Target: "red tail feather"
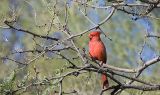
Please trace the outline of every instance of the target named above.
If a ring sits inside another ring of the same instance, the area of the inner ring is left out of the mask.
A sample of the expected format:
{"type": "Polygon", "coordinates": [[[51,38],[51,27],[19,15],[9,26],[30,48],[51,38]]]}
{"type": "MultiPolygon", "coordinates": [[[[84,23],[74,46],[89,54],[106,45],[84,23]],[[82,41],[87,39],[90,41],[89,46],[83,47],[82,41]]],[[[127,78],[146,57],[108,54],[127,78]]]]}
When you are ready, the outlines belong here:
{"type": "Polygon", "coordinates": [[[106,74],[102,74],[102,78],[101,76],[102,80],[103,89],[104,89],[109,87],[109,83],[107,77],[107,75],[106,74]]]}

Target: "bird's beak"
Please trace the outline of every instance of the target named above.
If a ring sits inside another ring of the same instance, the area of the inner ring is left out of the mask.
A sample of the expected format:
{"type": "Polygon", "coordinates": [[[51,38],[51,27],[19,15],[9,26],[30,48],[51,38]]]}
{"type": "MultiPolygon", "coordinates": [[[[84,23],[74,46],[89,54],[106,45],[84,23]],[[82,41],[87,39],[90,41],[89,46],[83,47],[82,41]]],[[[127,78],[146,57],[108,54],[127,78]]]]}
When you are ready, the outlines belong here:
{"type": "Polygon", "coordinates": [[[92,37],[90,33],[88,36],[89,36],[90,40],[91,40],[92,37]]]}

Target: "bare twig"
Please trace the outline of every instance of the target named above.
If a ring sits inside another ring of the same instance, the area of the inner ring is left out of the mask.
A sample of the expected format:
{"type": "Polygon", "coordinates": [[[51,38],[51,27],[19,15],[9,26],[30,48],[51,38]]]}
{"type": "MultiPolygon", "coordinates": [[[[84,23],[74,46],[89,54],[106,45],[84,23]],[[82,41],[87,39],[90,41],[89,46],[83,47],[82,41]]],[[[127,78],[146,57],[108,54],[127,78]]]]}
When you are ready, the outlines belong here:
{"type": "Polygon", "coordinates": [[[56,41],[60,40],[59,39],[50,37],[49,36],[45,36],[33,33],[27,30],[21,29],[19,29],[9,24],[10,22],[9,23],[7,20],[3,22],[10,27],[12,29],[22,32],[32,35],[32,36],[41,38],[48,39],[56,41]]]}

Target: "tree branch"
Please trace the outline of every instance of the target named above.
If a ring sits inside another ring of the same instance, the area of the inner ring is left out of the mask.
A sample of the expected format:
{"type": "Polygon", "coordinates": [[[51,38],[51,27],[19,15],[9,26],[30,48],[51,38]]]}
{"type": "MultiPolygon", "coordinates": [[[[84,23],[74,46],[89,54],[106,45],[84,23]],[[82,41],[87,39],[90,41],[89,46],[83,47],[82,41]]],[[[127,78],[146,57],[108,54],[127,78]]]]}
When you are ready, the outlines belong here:
{"type": "Polygon", "coordinates": [[[56,41],[60,40],[59,39],[50,37],[49,36],[45,36],[33,33],[27,30],[21,29],[19,29],[11,25],[10,26],[10,22],[6,20],[6,21],[3,22],[10,27],[12,29],[22,32],[32,35],[32,36],[41,38],[48,39],[56,41]]]}

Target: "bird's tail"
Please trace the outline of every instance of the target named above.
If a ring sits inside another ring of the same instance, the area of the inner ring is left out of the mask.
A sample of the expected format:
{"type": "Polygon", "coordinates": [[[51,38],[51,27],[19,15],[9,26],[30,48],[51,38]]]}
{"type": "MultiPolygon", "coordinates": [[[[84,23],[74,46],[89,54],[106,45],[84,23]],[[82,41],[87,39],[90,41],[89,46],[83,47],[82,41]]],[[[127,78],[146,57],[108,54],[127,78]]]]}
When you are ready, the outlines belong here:
{"type": "Polygon", "coordinates": [[[108,79],[106,74],[102,74],[102,78],[101,76],[102,80],[102,81],[103,89],[110,87],[109,86],[109,84],[108,79]]]}

